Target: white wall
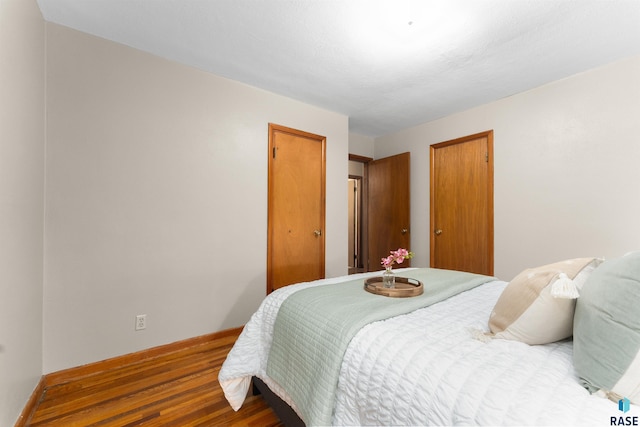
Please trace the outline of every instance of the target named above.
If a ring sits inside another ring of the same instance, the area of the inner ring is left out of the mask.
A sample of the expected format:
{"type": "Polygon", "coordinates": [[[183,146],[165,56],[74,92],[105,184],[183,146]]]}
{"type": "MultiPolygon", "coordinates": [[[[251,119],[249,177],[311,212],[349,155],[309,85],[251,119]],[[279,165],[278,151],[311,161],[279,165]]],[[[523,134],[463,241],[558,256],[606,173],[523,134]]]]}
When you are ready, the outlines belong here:
{"type": "Polygon", "coordinates": [[[570,257],[593,256],[615,257],[640,246],[640,166],[640,57],[635,57],[570,77],[527,92],[377,139],[375,145],[375,158],[411,150],[412,249],[416,254],[414,265],[429,265],[429,145],[490,129],[494,129],[495,171],[495,275],[508,281],[522,269],[570,257]]]}
{"type": "Polygon", "coordinates": [[[375,146],[374,144],[375,142],[374,138],[354,133],[349,133],[349,154],[359,155],[360,156],[373,158],[374,154],[375,146]]]}
{"type": "Polygon", "coordinates": [[[44,129],[44,22],[35,1],[15,0],[0,0],[0,426],[13,425],[42,374],[42,314],[44,159],[45,136],[44,129]]]}
{"type": "Polygon", "coordinates": [[[54,24],[47,24],[47,191],[46,196],[44,334],[44,369],[45,373],[245,324],[266,294],[268,122],[327,136],[326,276],[346,275],[347,229],[346,179],[348,172],[348,118],[169,61],[54,24]],[[147,330],[134,332],[134,315],[147,314],[147,330]]]}

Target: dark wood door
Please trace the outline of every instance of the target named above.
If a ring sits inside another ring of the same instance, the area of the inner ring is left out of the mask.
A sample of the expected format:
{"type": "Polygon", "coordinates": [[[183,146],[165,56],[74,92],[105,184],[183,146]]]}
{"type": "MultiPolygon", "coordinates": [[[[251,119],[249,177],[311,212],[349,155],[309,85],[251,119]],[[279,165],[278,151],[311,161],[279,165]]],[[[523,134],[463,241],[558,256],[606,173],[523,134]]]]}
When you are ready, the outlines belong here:
{"type": "Polygon", "coordinates": [[[268,198],[267,293],[290,284],[324,278],[325,270],[325,153],[326,137],[280,126],[269,124],[269,183],[268,198]]]}
{"type": "MultiPolygon", "coordinates": [[[[380,262],[382,258],[388,256],[390,251],[400,248],[410,249],[410,153],[401,154],[372,161],[368,163],[368,271],[374,271],[382,269],[380,262]]],[[[407,259],[401,267],[408,267],[410,263],[407,259]]]]}
{"type": "Polygon", "coordinates": [[[489,131],[430,146],[431,164],[431,238],[430,243],[431,267],[493,275],[493,132],[489,131]]]}

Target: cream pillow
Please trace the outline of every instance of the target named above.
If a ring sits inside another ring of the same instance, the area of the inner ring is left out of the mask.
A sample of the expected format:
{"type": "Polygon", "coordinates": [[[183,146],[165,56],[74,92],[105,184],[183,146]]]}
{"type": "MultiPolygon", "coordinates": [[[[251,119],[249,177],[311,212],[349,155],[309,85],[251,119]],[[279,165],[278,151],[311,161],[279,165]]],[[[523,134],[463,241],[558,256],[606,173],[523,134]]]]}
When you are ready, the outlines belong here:
{"type": "Polygon", "coordinates": [[[573,322],[575,303],[579,291],[589,275],[603,260],[594,258],[577,258],[563,261],[535,268],[527,269],[516,276],[506,287],[499,298],[490,316],[489,323],[490,332],[487,336],[494,338],[520,341],[532,345],[551,343],[570,337],[573,331],[573,322]]]}

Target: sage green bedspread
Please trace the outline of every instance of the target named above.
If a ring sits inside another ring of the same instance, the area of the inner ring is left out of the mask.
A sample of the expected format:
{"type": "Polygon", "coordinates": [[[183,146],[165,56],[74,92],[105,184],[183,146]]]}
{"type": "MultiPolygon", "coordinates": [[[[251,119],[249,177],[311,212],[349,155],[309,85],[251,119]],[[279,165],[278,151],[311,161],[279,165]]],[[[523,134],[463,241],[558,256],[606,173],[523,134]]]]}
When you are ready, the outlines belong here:
{"type": "Polygon", "coordinates": [[[420,309],[495,279],[488,276],[438,269],[416,269],[402,272],[399,276],[420,280],[424,285],[424,294],[408,298],[393,298],[372,294],[363,289],[364,279],[309,288],[295,292],[282,303],[276,318],[272,343],[267,365],[267,375],[285,389],[296,405],[304,422],[308,425],[330,425],[341,364],[346,349],[353,336],[365,325],[420,309]]]}

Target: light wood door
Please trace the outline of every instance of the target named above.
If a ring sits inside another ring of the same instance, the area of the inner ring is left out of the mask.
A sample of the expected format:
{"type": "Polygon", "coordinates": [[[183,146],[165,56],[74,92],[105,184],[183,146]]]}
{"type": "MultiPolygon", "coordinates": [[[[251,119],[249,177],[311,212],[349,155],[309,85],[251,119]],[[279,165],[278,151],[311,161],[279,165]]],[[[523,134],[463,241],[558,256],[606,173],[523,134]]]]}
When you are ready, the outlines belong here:
{"type": "Polygon", "coordinates": [[[277,125],[269,124],[269,163],[267,273],[267,293],[284,286],[299,282],[324,278],[325,270],[325,152],[326,138],[321,136],[277,125]]]}
{"type": "MultiPolygon", "coordinates": [[[[368,163],[368,271],[375,271],[383,269],[380,263],[381,258],[388,256],[390,251],[400,248],[410,249],[410,153],[401,154],[372,161],[368,163]]],[[[410,267],[410,261],[406,260],[401,267],[410,267]]]]}
{"type": "Polygon", "coordinates": [[[431,205],[430,212],[431,238],[430,243],[431,267],[493,275],[493,132],[489,131],[430,146],[431,172],[431,205]]]}

